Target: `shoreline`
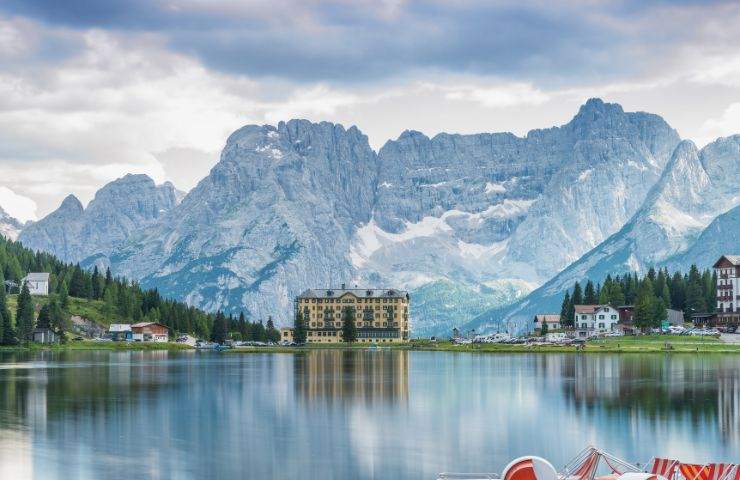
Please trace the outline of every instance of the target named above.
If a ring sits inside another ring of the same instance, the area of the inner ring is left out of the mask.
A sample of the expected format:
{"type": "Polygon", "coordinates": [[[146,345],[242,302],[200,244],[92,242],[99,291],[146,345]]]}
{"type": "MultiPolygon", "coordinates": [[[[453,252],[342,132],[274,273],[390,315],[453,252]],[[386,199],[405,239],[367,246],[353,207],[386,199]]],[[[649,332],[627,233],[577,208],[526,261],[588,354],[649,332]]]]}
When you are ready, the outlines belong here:
{"type": "MultiPolygon", "coordinates": [[[[433,342],[426,340],[413,340],[407,343],[378,345],[378,351],[395,350],[439,352],[455,352],[488,354],[505,353],[583,353],[591,354],[608,353],[687,353],[740,354],[740,343],[728,343],[712,338],[649,335],[638,337],[621,337],[589,341],[580,348],[570,345],[484,344],[455,344],[449,341],[433,342]]],[[[162,343],[77,341],[61,345],[47,345],[37,344],[6,346],[0,346],[0,352],[79,351],[197,351],[194,347],[185,344],[170,342],[162,343]]],[[[335,344],[311,344],[303,346],[282,346],[236,347],[221,352],[229,354],[278,353],[297,353],[322,350],[369,350],[369,344],[356,344],[350,345],[339,343],[335,344]]]]}

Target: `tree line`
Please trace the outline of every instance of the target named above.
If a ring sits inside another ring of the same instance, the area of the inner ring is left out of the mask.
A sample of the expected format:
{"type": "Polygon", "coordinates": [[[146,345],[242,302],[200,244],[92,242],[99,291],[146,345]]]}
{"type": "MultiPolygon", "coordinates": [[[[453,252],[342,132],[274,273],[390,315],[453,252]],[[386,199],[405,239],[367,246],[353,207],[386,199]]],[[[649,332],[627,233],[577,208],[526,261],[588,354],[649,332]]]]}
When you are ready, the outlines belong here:
{"type": "Polygon", "coordinates": [[[694,313],[714,313],[716,304],[716,273],[707,269],[700,273],[696,265],[692,265],[687,273],[675,272],[671,275],[666,268],[657,270],[651,267],[645,275],[641,277],[636,273],[630,273],[612,278],[609,274],[602,284],[595,284],[589,279],[583,289],[579,282],[575,282],[574,287],[566,292],[562,301],[560,318],[563,325],[571,327],[574,323],[575,305],[610,305],[614,307],[625,305],[634,305],[633,320],[637,328],[654,328],[660,326],[661,321],[666,320],[668,308],[683,311],[685,319],[689,320],[694,313]]]}
{"type": "Polygon", "coordinates": [[[35,327],[47,327],[58,333],[64,341],[64,331],[69,328],[69,297],[103,301],[103,314],[107,323],[118,321],[129,322],[150,321],[160,323],[170,328],[173,333],[190,333],[203,338],[210,337],[216,316],[174,300],[163,298],[156,289],[143,289],[136,283],[121,277],[114,277],[109,268],[102,274],[96,266],[92,271],[83,270],[79,264],[64,263],[51,254],[32,251],[15,242],[0,237],[0,344],[8,345],[27,340],[35,327]],[[48,303],[42,307],[36,320],[34,301],[22,280],[28,272],[46,272],[50,274],[49,296],[48,303]],[[14,323],[8,307],[6,295],[6,280],[19,288],[18,305],[14,323]]]}
{"type": "Polygon", "coordinates": [[[211,341],[221,344],[228,340],[244,341],[267,342],[277,343],[281,340],[279,331],[275,326],[271,317],[268,318],[266,325],[261,321],[251,322],[247,320],[243,312],[237,317],[232,315],[226,316],[223,312],[219,311],[215,315],[213,326],[210,337],[211,341]]]}

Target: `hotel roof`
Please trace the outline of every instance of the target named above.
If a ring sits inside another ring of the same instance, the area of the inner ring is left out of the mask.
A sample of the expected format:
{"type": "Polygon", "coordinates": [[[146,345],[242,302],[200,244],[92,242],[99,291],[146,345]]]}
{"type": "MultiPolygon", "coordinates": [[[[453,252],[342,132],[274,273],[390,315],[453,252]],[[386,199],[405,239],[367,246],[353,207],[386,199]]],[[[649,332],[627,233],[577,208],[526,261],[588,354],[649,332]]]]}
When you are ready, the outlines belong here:
{"type": "Polygon", "coordinates": [[[592,314],[597,311],[607,306],[608,305],[574,305],[575,313],[580,314],[592,314]]]}
{"type": "Polygon", "coordinates": [[[309,289],[300,294],[297,298],[338,298],[348,293],[360,298],[404,298],[408,295],[407,291],[395,289],[363,289],[359,288],[349,289],[309,289]]]}

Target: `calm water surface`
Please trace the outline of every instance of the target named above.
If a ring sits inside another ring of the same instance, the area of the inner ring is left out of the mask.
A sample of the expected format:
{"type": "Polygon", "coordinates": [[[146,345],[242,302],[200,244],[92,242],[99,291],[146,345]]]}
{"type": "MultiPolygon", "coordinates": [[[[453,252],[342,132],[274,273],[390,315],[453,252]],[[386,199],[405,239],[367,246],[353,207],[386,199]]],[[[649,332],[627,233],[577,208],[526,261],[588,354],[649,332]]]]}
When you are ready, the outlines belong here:
{"type": "Polygon", "coordinates": [[[155,352],[49,352],[30,354],[0,354],[0,479],[169,479],[251,478],[258,479],[433,479],[438,471],[499,471],[511,458],[526,454],[542,455],[559,467],[586,444],[594,444],[632,461],[645,461],[655,454],[680,457],[686,461],[740,460],[740,356],[519,354],[495,355],[389,351],[380,352],[314,351],[301,354],[219,354],[155,352]]]}

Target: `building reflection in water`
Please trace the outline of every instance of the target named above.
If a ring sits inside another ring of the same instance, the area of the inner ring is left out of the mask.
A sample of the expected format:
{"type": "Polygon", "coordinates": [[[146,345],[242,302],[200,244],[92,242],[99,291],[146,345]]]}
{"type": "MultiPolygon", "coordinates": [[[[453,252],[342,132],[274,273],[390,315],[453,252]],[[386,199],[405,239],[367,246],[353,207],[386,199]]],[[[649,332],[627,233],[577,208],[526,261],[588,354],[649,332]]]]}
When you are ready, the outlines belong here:
{"type": "Polygon", "coordinates": [[[294,366],[294,385],[298,399],[306,402],[347,403],[368,405],[383,404],[406,404],[409,395],[408,384],[409,355],[407,351],[316,350],[295,357],[294,366]]]}

